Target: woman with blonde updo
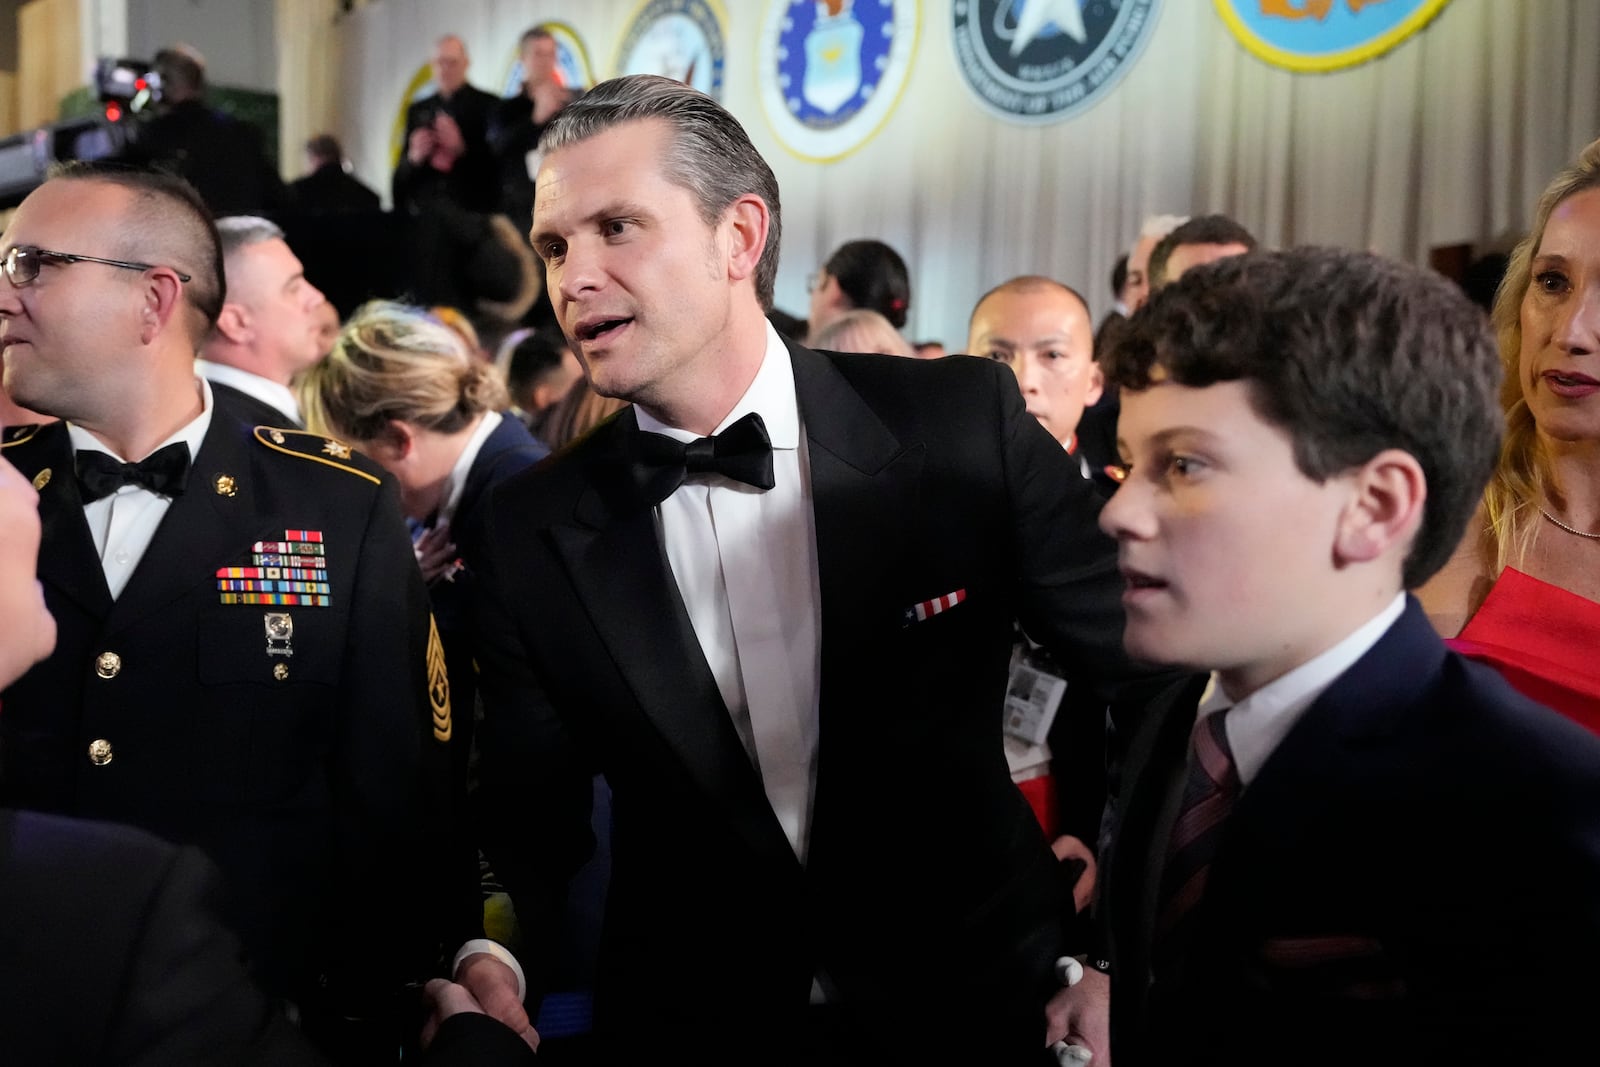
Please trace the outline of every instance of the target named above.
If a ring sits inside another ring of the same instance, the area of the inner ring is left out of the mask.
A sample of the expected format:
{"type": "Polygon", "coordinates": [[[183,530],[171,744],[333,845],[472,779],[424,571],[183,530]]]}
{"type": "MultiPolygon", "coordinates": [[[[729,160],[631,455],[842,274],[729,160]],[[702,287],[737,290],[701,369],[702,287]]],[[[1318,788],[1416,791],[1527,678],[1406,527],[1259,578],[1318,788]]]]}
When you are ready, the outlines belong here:
{"type": "Polygon", "coordinates": [[[1458,651],[1497,667],[1516,688],[1600,732],[1600,672],[1594,668],[1594,649],[1600,646],[1600,143],[1590,143],[1573,166],[1559,173],[1538,200],[1532,232],[1515,248],[1492,310],[1505,373],[1502,395],[1507,428],[1501,455],[1478,513],[1454,559],[1419,593],[1432,621],[1458,651]]]}
{"type": "Polygon", "coordinates": [[[330,356],[306,374],[300,389],[308,424],[351,443],[397,477],[405,515],[424,526],[435,543],[451,528],[461,528],[489,485],[541,459],[547,452],[516,419],[505,419],[500,412],[509,404],[505,388],[494,368],[473,356],[457,333],[418,308],[377,300],[358,309],[344,327],[330,356]]]}

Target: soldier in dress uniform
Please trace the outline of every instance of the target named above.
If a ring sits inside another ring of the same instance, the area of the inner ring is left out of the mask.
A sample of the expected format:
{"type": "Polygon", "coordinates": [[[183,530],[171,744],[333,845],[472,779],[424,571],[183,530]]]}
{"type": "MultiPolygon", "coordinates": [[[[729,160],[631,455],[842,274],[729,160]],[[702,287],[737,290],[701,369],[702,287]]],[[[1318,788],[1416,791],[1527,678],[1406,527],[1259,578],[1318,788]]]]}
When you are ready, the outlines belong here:
{"type": "Polygon", "coordinates": [[[471,936],[472,916],[430,916],[427,901],[447,811],[447,747],[452,721],[444,662],[391,478],[338,441],[293,430],[246,426],[218,412],[209,385],[194,373],[194,355],[223,303],[222,261],[213,221],[189,186],[165,175],[76,164],[60,171],[24,201],[0,242],[0,342],[6,388],[24,404],[65,421],[7,430],[3,453],[38,489],[45,533],[38,574],[60,631],[56,652],[0,694],[0,796],[7,805],[129,823],[209,852],[230,883],[231,916],[268,990],[295,1005],[306,1028],[343,1059],[370,1040],[394,1053],[398,989],[436,963],[443,938],[471,936]]]}

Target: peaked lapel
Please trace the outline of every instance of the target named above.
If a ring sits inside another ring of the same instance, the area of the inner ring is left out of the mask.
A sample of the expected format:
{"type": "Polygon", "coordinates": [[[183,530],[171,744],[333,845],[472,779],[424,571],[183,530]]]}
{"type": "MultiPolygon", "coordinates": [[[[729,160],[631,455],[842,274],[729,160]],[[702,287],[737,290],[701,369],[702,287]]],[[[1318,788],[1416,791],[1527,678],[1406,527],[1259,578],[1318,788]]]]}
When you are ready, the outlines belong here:
{"type": "Polygon", "coordinates": [[[654,507],[639,495],[627,471],[627,436],[639,431],[632,407],[595,432],[589,448],[575,455],[588,469],[571,525],[552,526],[549,536],[595,627],[642,710],[697,781],[711,796],[757,852],[777,864],[798,869],[797,859],[767,799],[761,781],[737,733],[696,638],[660,543],[654,507]]]}
{"type": "Polygon", "coordinates": [[[135,623],[190,592],[196,585],[214,585],[216,569],[236,560],[256,540],[281,538],[283,529],[273,530],[257,512],[253,458],[248,449],[248,429],[234,419],[214,416],[191,469],[185,492],[174,499],[144,554],[110,612],[106,627],[108,637],[135,623]],[[233,478],[232,497],[216,491],[215,480],[223,475],[233,478]]]}
{"type": "Polygon", "coordinates": [[[1124,780],[1128,786],[1117,819],[1112,862],[1108,865],[1102,899],[1115,950],[1115,972],[1130,975],[1149,974],[1160,875],[1187,772],[1189,739],[1209,675],[1190,675],[1163,693],[1152,705],[1143,729],[1133,737],[1125,763],[1124,780]]]}
{"type": "Polygon", "coordinates": [[[837,794],[830,784],[838,763],[829,756],[851,737],[851,723],[836,710],[851,703],[845,698],[871,664],[868,657],[906,604],[899,570],[886,559],[886,546],[914,544],[906,528],[917,516],[915,505],[925,452],[921,442],[904,446],[827,356],[790,344],[795,382],[807,445],[820,596],[819,734],[810,853],[811,867],[820,869],[828,864],[830,835],[860,819],[861,813],[831,802],[837,794]]]}
{"type": "Polygon", "coordinates": [[[42,546],[38,566],[39,580],[83,608],[93,619],[104,619],[113,604],[99,556],[85,518],[75,470],[73,453],[65,422],[58,422],[41,428],[27,446],[10,449],[5,454],[31,482],[46,469],[50,470],[49,480],[38,490],[42,530],[42,546]]]}

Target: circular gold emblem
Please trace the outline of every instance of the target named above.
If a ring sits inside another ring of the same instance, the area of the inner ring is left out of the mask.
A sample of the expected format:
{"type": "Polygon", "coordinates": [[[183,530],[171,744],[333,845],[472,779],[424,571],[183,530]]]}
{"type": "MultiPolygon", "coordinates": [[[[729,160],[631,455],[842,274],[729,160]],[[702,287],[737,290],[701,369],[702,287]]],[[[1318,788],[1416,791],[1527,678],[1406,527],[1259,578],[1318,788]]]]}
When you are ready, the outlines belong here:
{"type": "Polygon", "coordinates": [[[89,760],[96,766],[105,766],[112,762],[114,755],[111,743],[105,739],[96,739],[89,744],[88,751],[89,760]]]}
{"type": "Polygon", "coordinates": [[[107,651],[100,654],[96,659],[95,666],[98,676],[104,679],[112,679],[119,674],[122,664],[120,657],[116,652],[107,651]]]}

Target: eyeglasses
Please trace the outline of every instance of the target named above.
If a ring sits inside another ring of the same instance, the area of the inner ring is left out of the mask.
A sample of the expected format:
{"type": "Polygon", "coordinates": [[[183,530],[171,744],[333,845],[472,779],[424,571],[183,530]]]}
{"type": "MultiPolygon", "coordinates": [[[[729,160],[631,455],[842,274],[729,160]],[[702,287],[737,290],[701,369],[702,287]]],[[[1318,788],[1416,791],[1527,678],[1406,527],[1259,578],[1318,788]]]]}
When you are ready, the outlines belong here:
{"type": "Polygon", "coordinates": [[[818,270],[811,273],[807,276],[806,285],[808,293],[814,293],[821,285],[826,276],[826,272],[822,270],[818,270]]]}
{"type": "MultiPolygon", "coordinates": [[[[52,262],[67,264],[83,262],[96,263],[141,272],[158,268],[157,264],[125,261],[51,251],[28,245],[15,245],[6,254],[0,265],[13,287],[24,287],[34,283],[44,262],[52,262]]],[[[183,283],[191,282],[191,275],[173,269],[183,283]]]]}

